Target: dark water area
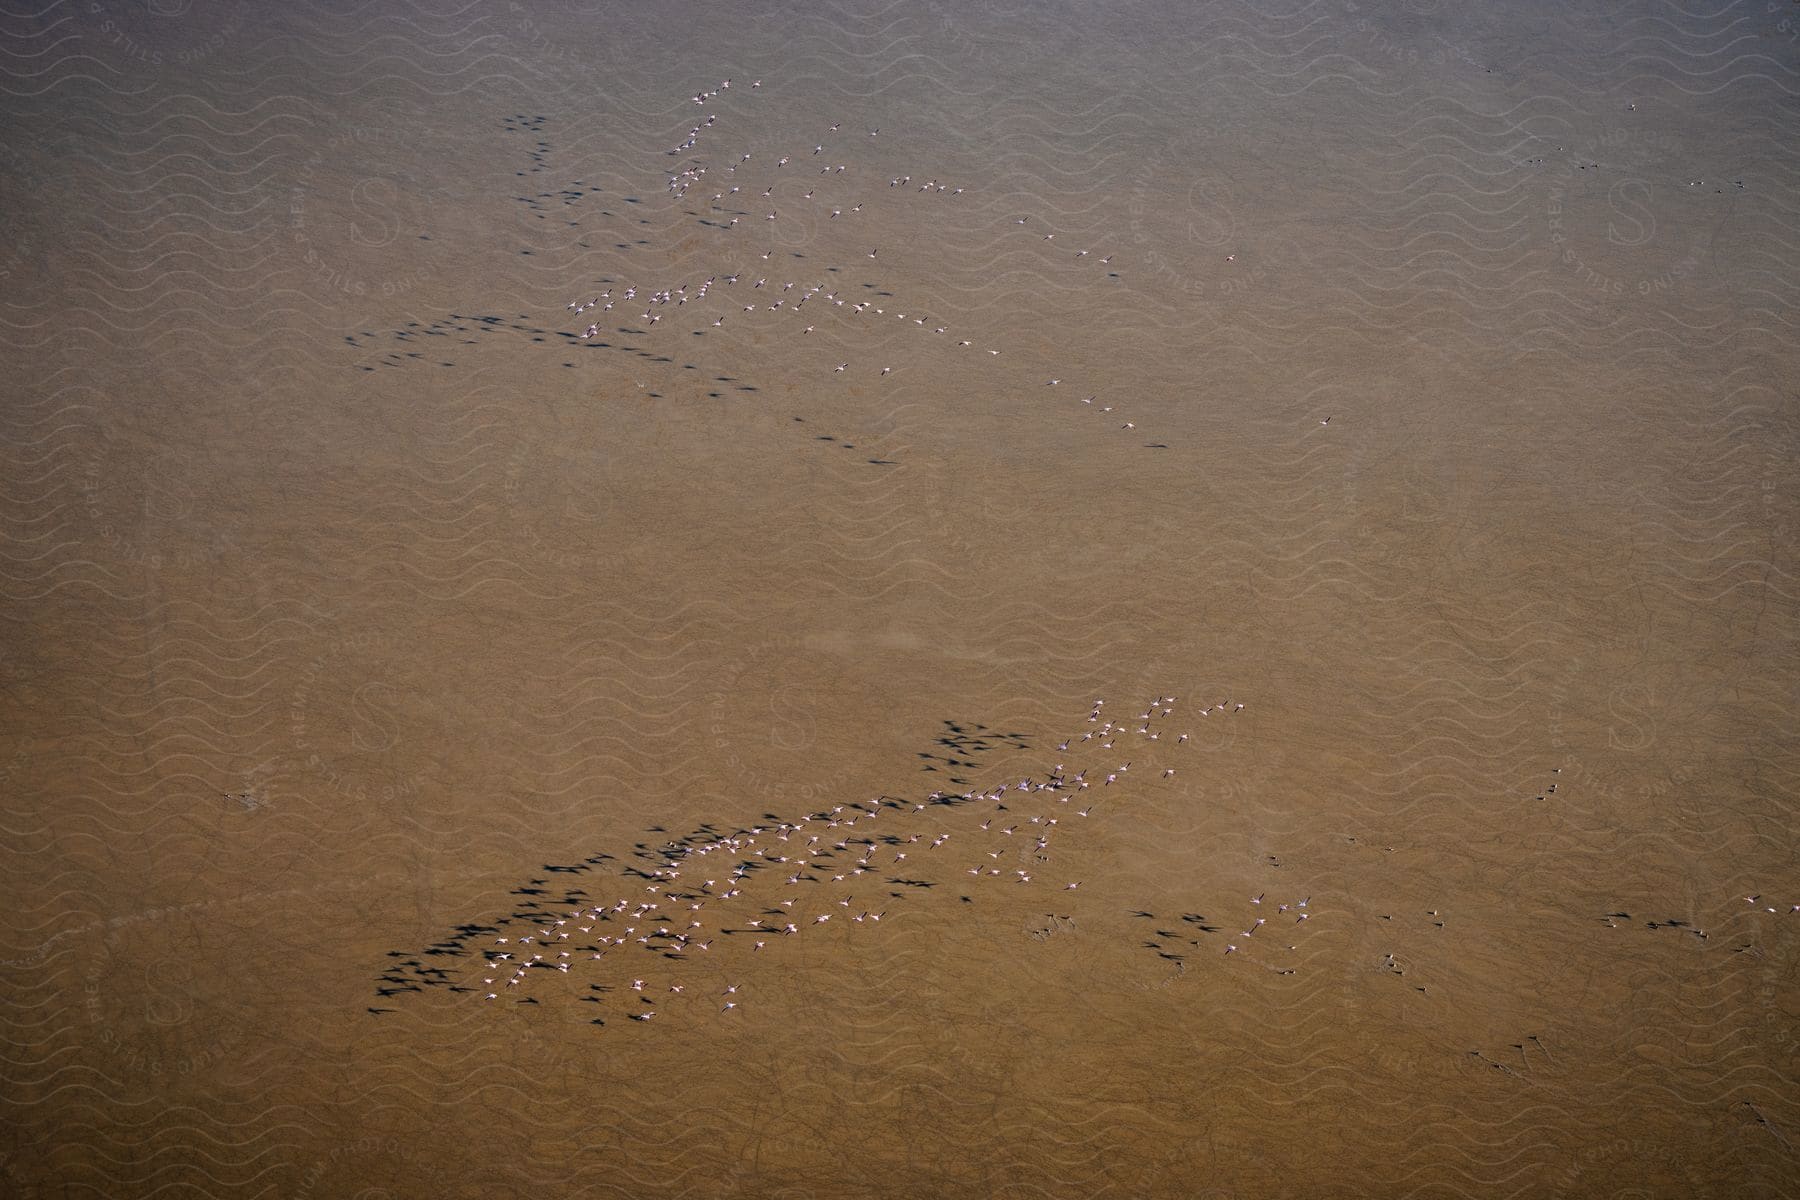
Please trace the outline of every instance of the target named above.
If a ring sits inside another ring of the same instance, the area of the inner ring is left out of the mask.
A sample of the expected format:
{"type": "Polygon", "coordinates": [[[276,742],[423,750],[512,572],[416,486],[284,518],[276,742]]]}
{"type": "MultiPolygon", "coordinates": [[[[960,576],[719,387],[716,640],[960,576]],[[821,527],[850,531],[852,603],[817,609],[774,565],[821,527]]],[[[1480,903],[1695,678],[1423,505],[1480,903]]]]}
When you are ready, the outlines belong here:
{"type": "Polygon", "coordinates": [[[1793,1196],[1800,1192],[1800,882],[1792,829],[1800,766],[1797,357],[1800,221],[1800,8],[1794,5],[1258,4],[131,5],[101,0],[2,13],[0,663],[5,1013],[0,1195],[24,1197],[936,1197],[1793,1196]]]}

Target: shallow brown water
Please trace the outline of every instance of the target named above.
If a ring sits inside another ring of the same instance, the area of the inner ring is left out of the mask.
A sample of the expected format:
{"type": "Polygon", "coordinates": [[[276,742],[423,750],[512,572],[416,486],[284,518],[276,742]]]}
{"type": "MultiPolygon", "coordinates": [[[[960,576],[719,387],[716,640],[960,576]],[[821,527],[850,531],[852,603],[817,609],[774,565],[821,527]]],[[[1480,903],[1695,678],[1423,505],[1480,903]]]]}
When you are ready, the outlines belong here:
{"type": "Polygon", "coordinates": [[[1400,5],[641,6],[57,6],[4,16],[4,656],[6,1194],[22,1196],[1788,1196],[1800,1191],[1796,681],[1797,52],[1793,6],[1460,6],[1400,5]]]}

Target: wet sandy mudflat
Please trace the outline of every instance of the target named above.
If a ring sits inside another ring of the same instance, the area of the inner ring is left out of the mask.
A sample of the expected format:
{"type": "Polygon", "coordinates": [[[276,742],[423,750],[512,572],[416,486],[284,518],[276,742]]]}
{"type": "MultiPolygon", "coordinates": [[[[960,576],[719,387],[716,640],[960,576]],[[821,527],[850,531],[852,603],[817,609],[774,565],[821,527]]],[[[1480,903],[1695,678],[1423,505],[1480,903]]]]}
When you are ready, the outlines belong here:
{"type": "Polygon", "coordinates": [[[4,257],[3,730],[6,1195],[803,1197],[1794,1196],[1799,1178],[1796,551],[1797,32],[1782,8],[1409,4],[640,6],[55,6],[5,15],[4,257]]]}

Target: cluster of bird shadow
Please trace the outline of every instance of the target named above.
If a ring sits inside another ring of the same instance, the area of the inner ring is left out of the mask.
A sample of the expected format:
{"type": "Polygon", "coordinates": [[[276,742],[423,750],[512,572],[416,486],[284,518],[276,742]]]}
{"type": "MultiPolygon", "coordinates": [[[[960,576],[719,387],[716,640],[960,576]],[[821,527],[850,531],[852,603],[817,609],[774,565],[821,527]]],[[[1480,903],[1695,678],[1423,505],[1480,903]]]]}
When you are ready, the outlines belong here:
{"type": "MultiPolygon", "coordinates": [[[[582,220],[566,211],[572,209],[579,213],[584,202],[604,193],[603,189],[585,180],[575,179],[554,190],[514,196],[512,200],[522,205],[538,220],[549,220],[558,208],[564,210],[563,223],[572,228],[579,228],[582,220]]],[[[533,138],[527,153],[529,165],[514,172],[516,178],[528,178],[550,170],[554,146],[543,134],[548,119],[541,115],[516,114],[502,119],[502,127],[509,133],[520,133],[533,138]]],[[[646,240],[640,239],[634,243],[616,243],[618,248],[649,244],[646,240]]],[[[634,205],[642,203],[638,197],[622,197],[624,203],[634,205]]],[[[609,209],[602,209],[600,215],[609,219],[619,215],[609,209]]],[[[532,256],[532,250],[520,249],[520,256],[532,256]]],[[[650,224],[645,218],[637,218],[639,224],[650,224]]]]}
{"type": "MultiPolygon", "coordinates": [[[[557,345],[569,354],[594,353],[618,354],[659,367],[677,366],[677,358],[635,342],[648,332],[629,326],[618,326],[611,335],[584,339],[568,330],[553,330],[532,322],[526,314],[514,315],[449,313],[428,322],[413,320],[385,332],[367,329],[344,335],[345,346],[362,351],[389,346],[378,358],[357,363],[355,369],[366,374],[411,367],[455,368],[457,348],[475,346],[495,334],[519,335],[538,345],[557,345]]],[[[752,397],[760,393],[760,387],[730,373],[715,373],[701,388],[706,400],[723,400],[730,396],[752,397]]],[[[809,434],[807,440],[854,452],[857,442],[834,434],[809,434]]],[[[667,399],[669,394],[661,388],[644,388],[637,396],[646,400],[667,399]]],[[[679,370],[701,374],[707,369],[692,361],[681,361],[679,370]]],[[[870,457],[868,465],[897,466],[898,459],[870,457]]],[[[560,363],[564,369],[575,369],[577,360],[571,356],[560,363]]],[[[793,416],[795,425],[808,425],[805,417],[793,416]]],[[[705,331],[695,329],[694,336],[703,336],[705,331]]]]}
{"type": "Polygon", "coordinates": [[[971,786],[967,772],[981,768],[983,758],[999,747],[1021,752],[1030,749],[1026,735],[1018,732],[998,732],[981,723],[964,723],[946,719],[941,723],[945,730],[933,741],[934,749],[917,753],[923,762],[922,771],[947,773],[950,783],[956,786],[971,786]]]}
{"type": "MultiPolygon", "coordinates": [[[[1201,944],[1200,938],[1189,936],[1194,933],[1208,934],[1217,933],[1221,927],[1210,923],[1207,917],[1198,913],[1183,913],[1175,923],[1186,927],[1182,929],[1155,928],[1152,936],[1142,941],[1141,946],[1155,953],[1157,957],[1180,966],[1185,962],[1186,952],[1175,947],[1198,948],[1201,944]]],[[[1130,916],[1160,925],[1161,919],[1155,913],[1141,909],[1131,911],[1130,916]]]]}
{"type": "MultiPolygon", "coordinates": [[[[635,920],[630,911],[612,912],[611,901],[576,883],[600,870],[622,881],[660,887],[663,900],[686,903],[716,898],[716,893],[687,887],[669,888],[666,872],[686,865],[696,850],[752,835],[750,828],[728,829],[708,821],[673,839],[635,842],[629,860],[614,870],[606,865],[619,860],[600,852],[573,863],[544,863],[540,874],[511,889],[512,909],[491,921],[459,923],[444,937],[419,950],[388,950],[386,964],[376,978],[375,995],[384,1002],[433,992],[470,993],[477,989],[459,981],[453,968],[478,957],[484,960],[495,939],[510,929],[542,929],[566,918],[571,910],[600,908],[594,925],[635,920]]],[[[984,724],[943,720],[946,731],[934,744],[953,747],[965,766],[978,766],[979,758],[997,748],[1030,749],[1026,734],[990,732],[984,724]]],[[[886,832],[846,839],[846,850],[828,848],[811,856],[800,872],[803,881],[823,882],[824,872],[841,860],[856,860],[864,847],[876,845],[895,847],[907,844],[905,838],[886,832]]],[[[872,803],[883,810],[911,811],[920,805],[939,809],[960,808],[980,801],[936,792],[914,804],[886,795],[861,803],[862,812],[872,803]]],[[[643,943],[644,950],[678,962],[687,958],[673,934],[655,934],[643,943]]],[[[897,874],[887,877],[890,898],[899,899],[908,891],[936,888],[937,881],[897,874]]],[[[754,856],[743,857],[730,869],[747,880],[778,865],[754,856]]],[[[801,822],[765,811],[760,830],[801,822]]],[[[576,943],[570,938],[569,951],[593,954],[602,950],[596,942],[576,943]]],[[[803,819],[809,826],[832,820],[833,813],[813,811],[803,819]]],[[[758,930],[747,925],[719,930],[726,937],[755,934],[758,930]]],[[[392,1013],[392,1007],[370,1006],[372,1015],[392,1013]]],[[[609,989],[590,984],[590,997],[596,998],[609,989]]],[[[666,835],[667,828],[655,824],[646,832],[666,835]]],[[[764,909],[763,916],[783,915],[785,909],[764,909]]],[[[552,963],[534,963],[539,969],[555,969],[552,963]]],[[[536,1004],[535,998],[526,997],[518,1003],[536,1004]]]]}

